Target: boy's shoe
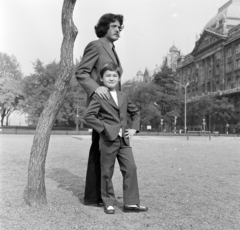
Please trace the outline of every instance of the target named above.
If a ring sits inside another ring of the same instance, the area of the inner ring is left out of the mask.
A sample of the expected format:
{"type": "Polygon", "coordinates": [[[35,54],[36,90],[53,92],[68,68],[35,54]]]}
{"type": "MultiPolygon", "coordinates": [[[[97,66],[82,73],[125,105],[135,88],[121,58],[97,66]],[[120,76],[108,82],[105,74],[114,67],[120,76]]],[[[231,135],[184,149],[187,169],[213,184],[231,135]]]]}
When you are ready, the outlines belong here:
{"type": "Polygon", "coordinates": [[[148,211],[148,207],[144,206],[141,206],[138,205],[134,206],[123,206],[123,211],[126,212],[138,212],[136,213],[140,212],[144,212],[148,211]]]}
{"type": "Polygon", "coordinates": [[[115,210],[113,206],[104,206],[104,212],[107,214],[115,214],[115,210]]]}

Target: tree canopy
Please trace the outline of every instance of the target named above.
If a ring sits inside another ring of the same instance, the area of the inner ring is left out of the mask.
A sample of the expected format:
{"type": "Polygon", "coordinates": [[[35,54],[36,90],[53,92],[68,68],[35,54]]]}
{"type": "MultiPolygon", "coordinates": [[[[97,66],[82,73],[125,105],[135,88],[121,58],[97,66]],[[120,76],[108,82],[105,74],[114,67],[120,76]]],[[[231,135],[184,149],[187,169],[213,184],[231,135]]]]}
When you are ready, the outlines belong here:
{"type": "Polygon", "coordinates": [[[135,89],[131,91],[130,95],[129,95],[131,99],[139,109],[140,111],[141,117],[141,124],[144,125],[155,125],[160,122],[161,113],[158,109],[155,102],[157,101],[158,95],[157,86],[153,83],[141,83],[137,85],[136,84],[135,89]]]}
{"type": "Polygon", "coordinates": [[[199,99],[199,100],[188,103],[188,115],[191,116],[199,116],[204,118],[206,115],[210,115],[218,120],[219,120],[225,124],[229,123],[229,122],[233,117],[234,119],[234,105],[229,102],[228,98],[224,97],[220,98],[214,97],[203,97],[199,99]]]}
{"type": "Polygon", "coordinates": [[[165,122],[169,123],[170,125],[173,121],[175,116],[180,116],[180,101],[178,93],[176,90],[176,84],[173,82],[177,80],[176,79],[175,75],[172,70],[172,69],[165,65],[164,65],[161,70],[160,72],[154,74],[153,77],[153,81],[157,86],[158,97],[156,101],[159,106],[160,112],[161,110],[161,115],[165,122]]]}
{"type": "Polygon", "coordinates": [[[23,99],[22,94],[23,94],[22,89],[21,81],[22,79],[22,75],[21,71],[20,66],[17,60],[13,55],[11,56],[5,53],[0,53],[0,100],[1,122],[1,126],[3,126],[3,123],[6,116],[7,120],[6,124],[8,125],[8,118],[12,112],[18,108],[19,104],[19,102],[23,99]]]}
{"type": "MultiPolygon", "coordinates": [[[[46,65],[45,65],[38,59],[34,64],[34,73],[29,76],[24,78],[23,80],[24,96],[25,100],[22,104],[23,111],[29,114],[29,118],[34,125],[38,120],[42,111],[43,111],[45,104],[55,86],[54,86],[56,79],[58,75],[59,67],[59,63],[54,61],[46,65]]],[[[84,103],[86,95],[83,90],[79,85],[74,76],[73,75],[67,89],[67,92],[62,105],[59,111],[56,119],[56,123],[73,124],[74,125],[78,118],[78,123],[82,122],[82,116],[85,109],[84,103]],[[77,111],[79,116],[77,118],[77,111]]]]}

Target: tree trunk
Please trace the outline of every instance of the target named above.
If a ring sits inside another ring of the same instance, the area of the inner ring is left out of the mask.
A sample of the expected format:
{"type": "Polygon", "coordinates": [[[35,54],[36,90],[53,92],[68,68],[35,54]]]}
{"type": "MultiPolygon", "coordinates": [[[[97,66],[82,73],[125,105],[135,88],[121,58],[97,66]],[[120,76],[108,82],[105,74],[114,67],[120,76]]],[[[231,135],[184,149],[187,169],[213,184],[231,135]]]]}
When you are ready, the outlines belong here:
{"type": "Polygon", "coordinates": [[[6,109],[4,108],[2,109],[1,118],[1,127],[3,127],[4,121],[4,119],[6,115],[6,109]]]}
{"type": "Polygon", "coordinates": [[[61,53],[60,68],[56,82],[52,93],[49,98],[41,115],[37,126],[31,150],[28,171],[28,181],[25,192],[24,196],[25,200],[28,205],[38,207],[47,203],[46,197],[45,178],[45,164],[49,142],[52,128],[56,118],[58,112],[62,104],[64,97],[66,93],[67,87],[73,74],[73,52],[74,42],[78,32],[73,22],[72,16],[76,0],[64,0],[62,11],[62,24],[63,40],[61,48],[61,53]]]}
{"type": "Polygon", "coordinates": [[[9,124],[9,118],[10,114],[6,116],[6,126],[10,125],[9,124]]]}
{"type": "Polygon", "coordinates": [[[6,114],[5,112],[6,116],[6,126],[10,125],[9,124],[9,117],[11,114],[15,109],[16,108],[11,109],[11,108],[7,109],[6,110],[6,114]]]}
{"type": "Polygon", "coordinates": [[[5,117],[1,116],[1,127],[3,127],[4,118],[5,117]]]}

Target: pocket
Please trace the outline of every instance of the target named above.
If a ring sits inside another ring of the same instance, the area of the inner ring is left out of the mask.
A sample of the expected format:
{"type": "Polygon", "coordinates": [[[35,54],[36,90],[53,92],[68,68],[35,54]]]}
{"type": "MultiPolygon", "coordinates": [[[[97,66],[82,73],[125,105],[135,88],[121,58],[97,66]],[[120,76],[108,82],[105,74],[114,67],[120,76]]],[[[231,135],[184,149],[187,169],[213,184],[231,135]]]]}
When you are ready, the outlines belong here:
{"type": "Polygon", "coordinates": [[[124,137],[123,140],[126,146],[130,146],[130,142],[129,138],[124,137]]]}
{"type": "Polygon", "coordinates": [[[104,131],[100,133],[100,137],[101,139],[104,143],[111,142],[113,141],[109,140],[109,139],[105,133],[104,131]]]}

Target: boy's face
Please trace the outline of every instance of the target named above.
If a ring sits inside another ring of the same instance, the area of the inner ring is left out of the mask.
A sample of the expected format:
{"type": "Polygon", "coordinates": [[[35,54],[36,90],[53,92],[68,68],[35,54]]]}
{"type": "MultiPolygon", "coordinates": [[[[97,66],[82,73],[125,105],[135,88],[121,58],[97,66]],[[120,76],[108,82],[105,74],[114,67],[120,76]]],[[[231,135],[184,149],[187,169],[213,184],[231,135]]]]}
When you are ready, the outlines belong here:
{"type": "Polygon", "coordinates": [[[103,74],[103,78],[102,76],[101,81],[103,82],[104,86],[105,86],[111,91],[115,91],[118,84],[120,80],[120,79],[117,72],[116,71],[112,71],[108,70],[103,74]]]}

